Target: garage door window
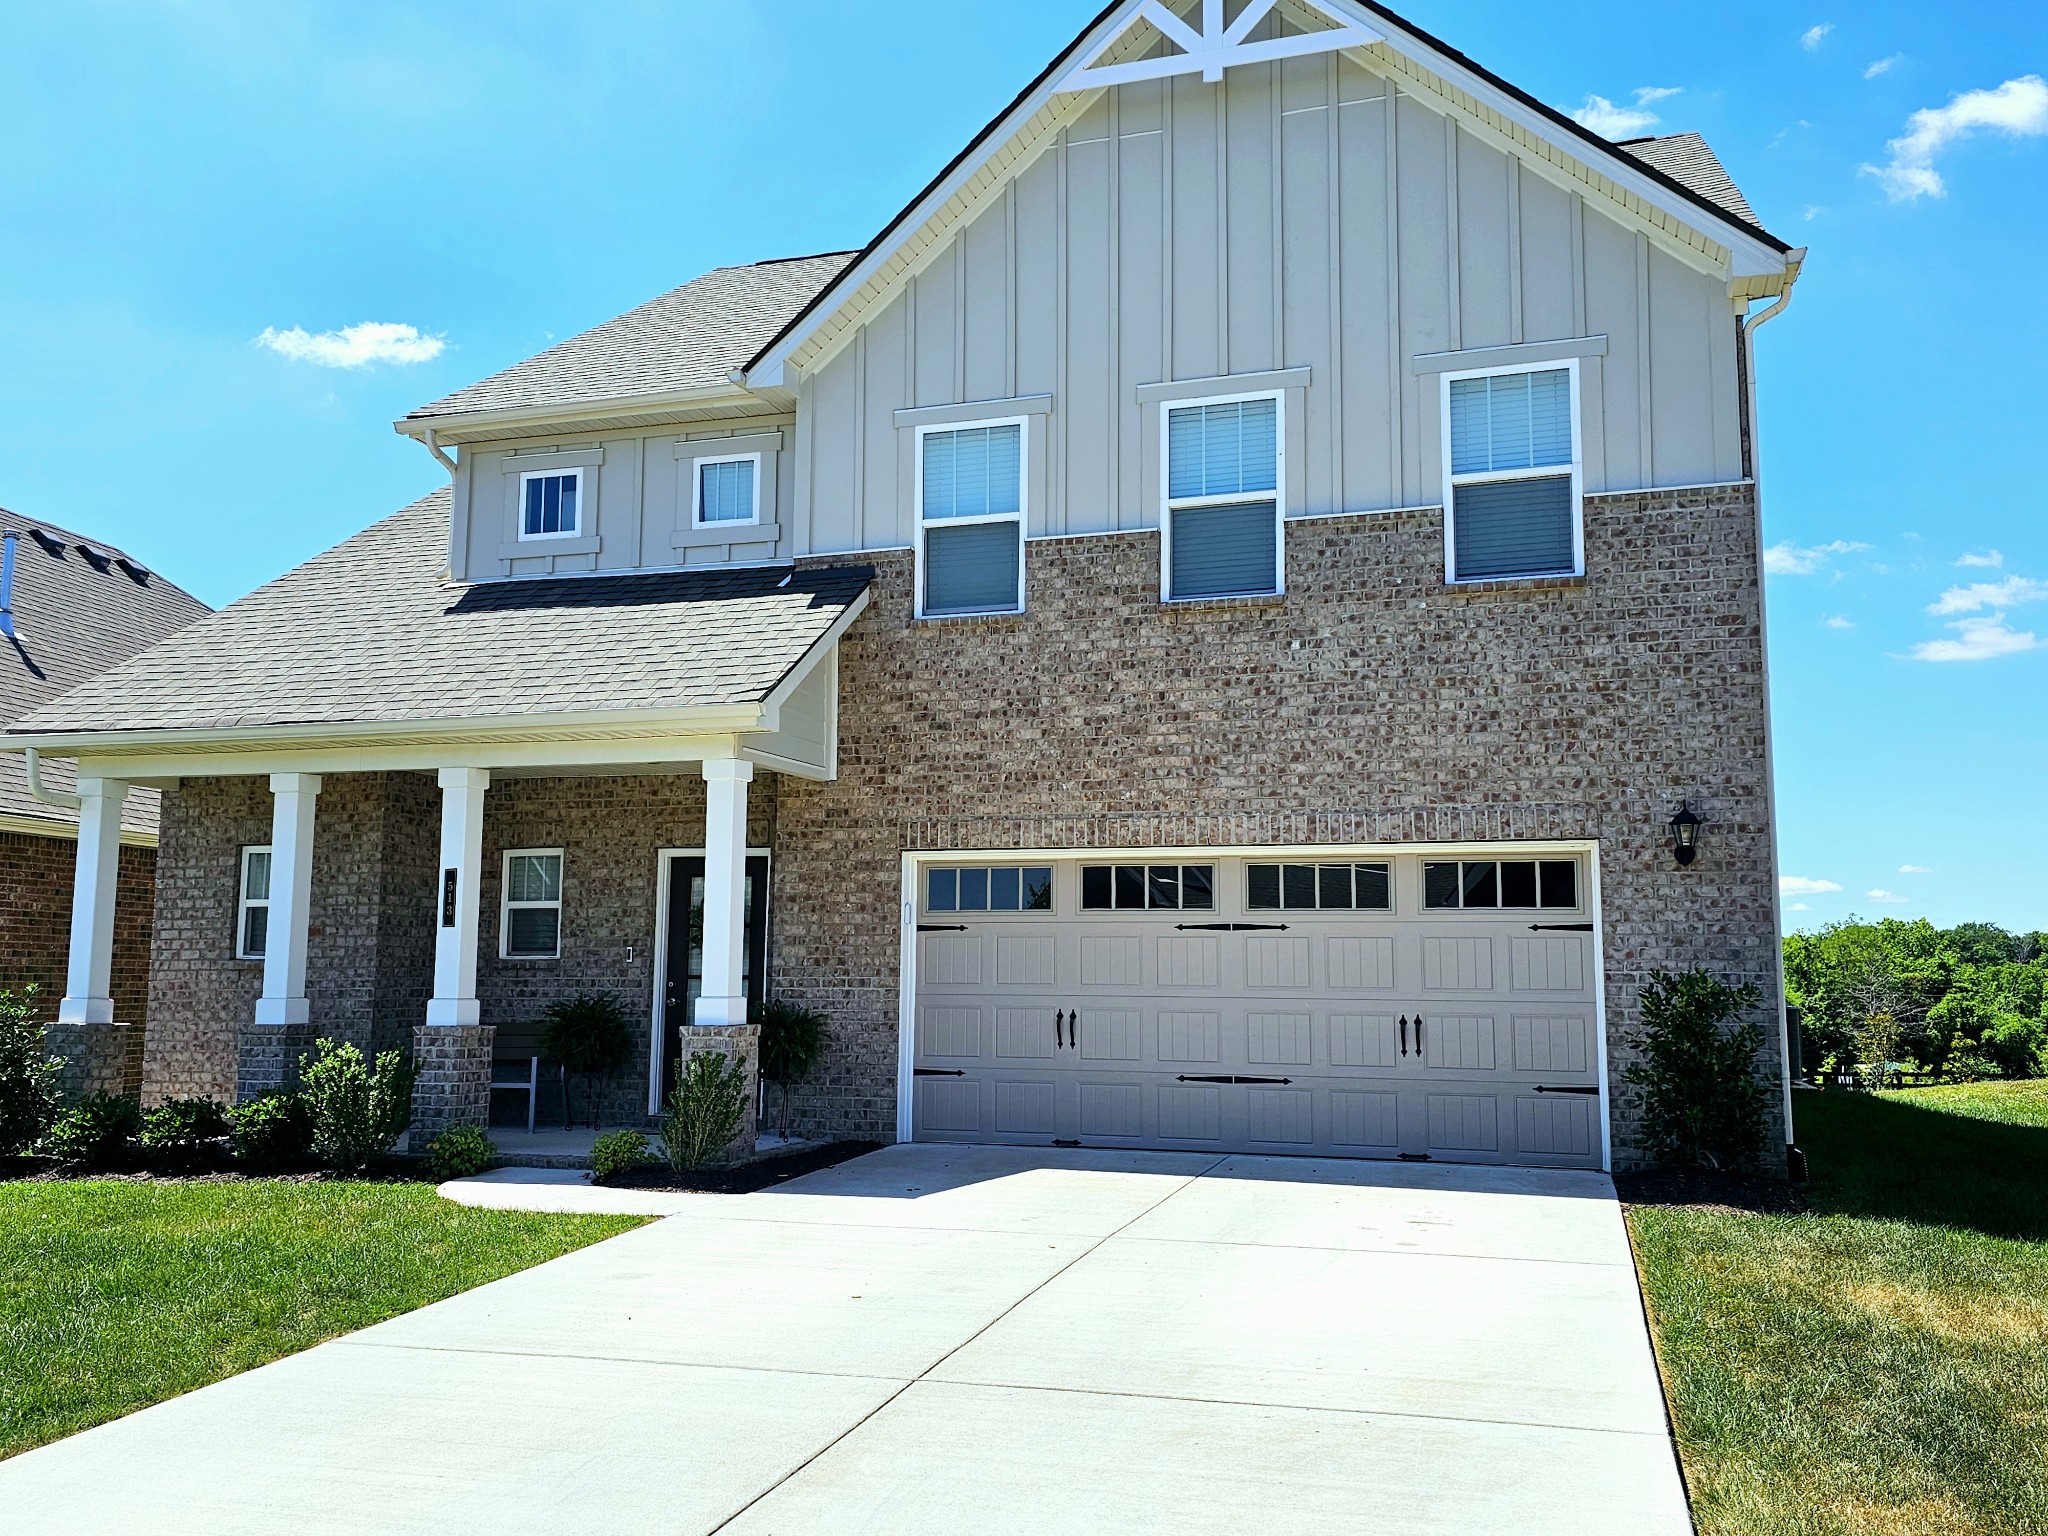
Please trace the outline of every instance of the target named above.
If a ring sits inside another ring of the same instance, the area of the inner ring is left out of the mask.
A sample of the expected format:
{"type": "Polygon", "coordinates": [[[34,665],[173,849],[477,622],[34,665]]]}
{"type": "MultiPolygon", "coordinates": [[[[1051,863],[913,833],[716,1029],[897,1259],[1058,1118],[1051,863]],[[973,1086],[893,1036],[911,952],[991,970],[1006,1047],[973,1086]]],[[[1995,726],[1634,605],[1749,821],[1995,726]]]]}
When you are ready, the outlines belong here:
{"type": "Polygon", "coordinates": [[[1350,910],[1387,911],[1392,909],[1390,866],[1384,863],[1340,864],[1253,864],[1247,866],[1247,907],[1252,910],[1350,910]]]}
{"type": "Polygon", "coordinates": [[[1425,904],[1431,910],[1476,909],[1575,909],[1579,906],[1577,861],[1466,861],[1424,864],[1425,904]]]}
{"type": "Polygon", "coordinates": [[[1180,910],[1209,911],[1214,909],[1214,868],[1210,865],[1115,865],[1085,866],[1082,871],[1082,905],[1084,910],[1180,910]]]}
{"type": "Polygon", "coordinates": [[[1046,867],[974,867],[934,869],[927,872],[926,907],[929,912],[1050,912],[1052,908],[1052,870],[1046,867]]]}

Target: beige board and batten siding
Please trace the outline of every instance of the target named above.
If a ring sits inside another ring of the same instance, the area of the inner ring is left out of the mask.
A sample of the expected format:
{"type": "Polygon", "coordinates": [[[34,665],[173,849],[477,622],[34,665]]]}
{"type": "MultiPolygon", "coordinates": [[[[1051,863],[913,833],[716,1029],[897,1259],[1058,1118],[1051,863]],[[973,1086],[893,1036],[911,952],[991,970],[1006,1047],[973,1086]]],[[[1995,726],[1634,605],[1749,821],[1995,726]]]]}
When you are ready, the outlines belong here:
{"type": "Polygon", "coordinates": [[[1290,415],[1287,512],[1301,516],[1441,503],[1439,372],[1461,364],[1440,355],[1562,341],[1547,353],[1581,358],[1585,489],[1595,493],[1742,480],[1736,321],[1725,281],[1671,241],[1628,227],[1474,132],[1428,99],[1342,56],[1231,69],[1220,88],[1190,77],[1120,86],[1094,102],[800,384],[806,422],[794,519],[799,554],[904,547],[914,540],[915,428],[898,413],[987,401],[990,417],[1016,413],[1020,399],[1051,397],[1029,470],[1047,489],[1028,509],[1029,533],[1042,536],[1152,527],[1157,523],[1157,405],[1140,397],[1146,384],[1220,379],[1213,392],[1282,387],[1290,415]],[[1306,369],[1278,382],[1238,377],[1306,369]]]}

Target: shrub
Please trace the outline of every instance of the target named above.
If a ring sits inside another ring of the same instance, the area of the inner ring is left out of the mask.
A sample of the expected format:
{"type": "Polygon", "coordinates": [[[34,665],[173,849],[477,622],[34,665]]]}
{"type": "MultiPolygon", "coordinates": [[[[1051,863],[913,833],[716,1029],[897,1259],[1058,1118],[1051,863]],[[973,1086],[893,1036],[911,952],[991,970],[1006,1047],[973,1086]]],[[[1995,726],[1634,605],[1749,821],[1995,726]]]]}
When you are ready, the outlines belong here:
{"type": "Polygon", "coordinates": [[[830,1038],[829,1022],[823,1014],[790,1002],[772,999],[753,1009],[754,1021],[759,1029],[759,1076],[777,1086],[780,1103],[780,1134],[787,1138],[790,1087],[814,1069],[830,1038]]]}
{"type": "Polygon", "coordinates": [[[153,1151],[189,1154],[197,1151],[202,1145],[228,1136],[232,1129],[226,1108],[216,1100],[202,1097],[167,1100],[147,1112],[142,1119],[139,1139],[144,1148],[153,1151]]]}
{"type": "Polygon", "coordinates": [[[438,1181],[471,1177],[487,1170],[496,1159],[497,1150],[483,1129],[473,1125],[456,1125],[443,1130],[429,1145],[425,1160],[426,1171],[438,1181]]]}
{"type": "Polygon", "coordinates": [[[234,1155],[254,1170],[274,1172],[301,1168],[311,1160],[313,1136],[312,1110],[302,1094],[272,1093],[240,1105],[230,1111],[234,1155]]]}
{"type": "Polygon", "coordinates": [[[550,1005],[543,1014],[542,1054],[584,1081],[590,1124],[598,1123],[603,1085],[629,1059],[632,1047],[631,1029],[624,1006],[614,995],[584,993],[550,1005]]]}
{"type": "Polygon", "coordinates": [[[1766,1091],[1755,1070],[1763,1034],[1754,1021],[1731,1029],[1724,1026],[1758,1002],[1759,992],[1754,985],[1733,986],[1697,970],[1678,976],[1655,972],[1642,993],[1643,1026],[1638,1041],[1644,1060],[1626,1070],[1624,1080],[1644,1089],[1644,1136],[1647,1150],[1665,1167],[1734,1170],[1756,1166],[1764,1151],[1766,1091]]]}
{"type": "Polygon", "coordinates": [[[42,1027],[33,1020],[32,1008],[37,989],[31,984],[18,992],[0,988],[0,1157],[23,1152],[37,1143],[52,1126],[61,1103],[58,1082],[62,1061],[44,1052],[42,1027]]]}
{"type": "Polygon", "coordinates": [[[642,1133],[632,1130],[619,1130],[599,1136],[593,1143],[590,1158],[593,1182],[599,1183],[640,1166],[647,1158],[647,1139],[642,1133]]]}
{"type": "Polygon", "coordinates": [[[131,1096],[96,1092],[59,1115],[41,1142],[42,1150],[62,1160],[97,1169],[118,1166],[129,1159],[142,1119],[139,1102],[131,1096]]]}
{"type": "Polygon", "coordinates": [[[691,1056],[677,1070],[676,1083],[664,1110],[661,1138],[669,1165],[679,1172],[703,1167],[737,1136],[745,1115],[746,1073],[739,1060],[720,1051],[706,1049],[691,1056]]]}
{"type": "Polygon", "coordinates": [[[408,1056],[396,1050],[383,1052],[370,1065],[354,1044],[317,1040],[314,1055],[301,1061],[301,1079],[312,1122],[312,1152],[323,1164],[338,1171],[360,1171],[376,1158],[389,1152],[410,1122],[412,1095],[418,1069],[408,1056]]]}

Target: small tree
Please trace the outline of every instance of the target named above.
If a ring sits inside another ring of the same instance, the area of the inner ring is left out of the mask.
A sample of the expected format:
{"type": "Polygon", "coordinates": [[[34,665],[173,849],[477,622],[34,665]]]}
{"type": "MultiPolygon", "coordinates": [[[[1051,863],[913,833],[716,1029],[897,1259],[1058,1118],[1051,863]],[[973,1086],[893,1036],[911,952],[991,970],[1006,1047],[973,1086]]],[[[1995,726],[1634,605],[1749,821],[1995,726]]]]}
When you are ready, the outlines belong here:
{"type": "MultiPolygon", "coordinates": [[[[584,1081],[590,1125],[598,1126],[604,1086],[612,1075],[626,1064],[632,1049],[631,1031],[623,1004],[614,995],[585,993],[554,1003],[545,1010],[541,1053],[584,1081]]],[[[566,1103],[565,1118],[573,1118],[566,1103]]]]}
{"type": "Polygon", "coordinates": [[[1897,1018],[1888,1013],[1877,1013],[1867,1017],[1855,1032],[1858,1060],[1866,1088],[1878,1092],[1887,1086],[1903,1037],[1903,1031],[1897,1018]]]}
{"type": "Polygon", "coordinates": [[[1762,1154],[1766,1126],[1765,1089],[1755,1069],[1764,1033],[1755,1021],[1728,1027],[1740,1014],[1756,1005],[1760,995],[1755,985],[1729,985],[1698,969],[1682,975],[1655,972],[1642,992],[1641,1061],[1625,1070],[1624,1080],[1644,1089],[1645,1146],[1660,1163],[1673,1168],[1731,1170],[1755,1166],[1762,1154]]]}
{"type": "Polygon", "coordinates": [[[759,1030],[759,1078],[777,1085],[780,1103],[780,1135],[788,1139],[790,1088],[814,1069],[830,1038],[829,1022],[823,1014],[787,1001],[771,1000],[754,1008],[754,1020],[759,1030]]]}
{"type": "Polygon", "coordinates": [[[0,988],[0,1155],[12,1155],[29,1149],[51,1128],[60,1106],[59,1078],[62,1068],[62,1060],[44,1052],[42,1027],[33,1019],[32,1008],[37,989],[32,983],[18,992],[0,988]]]}
{"type": "Polygon", "coordinates": [[[409,1056],[395,1049],[381,1053],[369,1064],[355,1044],[320,1039],[312,1056],[301,1059],[302,1094],[312,1122],[312,1151],[321,1162],[341,1172],[361,1171],[374,1159],[389,1152],[410,1123],[418,1068],[409,1056]]]}
{"type": "Polygon", "coordinates": [[[677,1070],[675,1086],[664,1109],[661,1138],[668,1161],[677,1173],[703,1167],[737,1136],[745,1116],[746,1071],[738,1059],[718,1050],[702,1050],[686,1059],[677,1070]]]}

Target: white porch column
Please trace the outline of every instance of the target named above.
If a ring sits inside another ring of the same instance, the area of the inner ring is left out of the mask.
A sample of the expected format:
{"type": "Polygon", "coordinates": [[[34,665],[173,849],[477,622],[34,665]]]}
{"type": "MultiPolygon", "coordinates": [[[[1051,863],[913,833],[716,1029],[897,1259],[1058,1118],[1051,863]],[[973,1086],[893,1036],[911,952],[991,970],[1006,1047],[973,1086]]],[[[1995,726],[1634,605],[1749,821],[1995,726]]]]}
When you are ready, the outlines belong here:
{"type": "Polygon", "coordinates": [[[283,773],[270,775],[273,804],[270,904],[262,988],[253,1022],[263,1026],[299,1025],[309,1023],[309,1006],[306,994],[308,935],[316,803],[322,782],[318,775],[283,773]]]}
{"type": "Polygon", "coordinates": [[[748,786],[754,773],[753,763],[736,758],[707,759],[701,767],[707,786],[702,982],[694,1022],[705,1027],[747,1023],[747,1000],[744,994],[745,888],[748,786]]]}
{"type": "Polygon", "coordinates": [[[119,780],[83,778],[76,784],[80,805],[72,919],[69,942],[66,993],[59,1005],[59,1023],[110,1024],[114,1021],[111,976],[122,811],[129,785],[119,780]]]}
{"type": "Polygon", "coordinates": [[[474,1026],[480,1022],[477,982],[484,802],[491,777],[487,769],[443,768],[438,775],[443,795],[440,853],[440,882],[437,889],[435,983],[425,1019],[429,1026],[474,1026]]]}

